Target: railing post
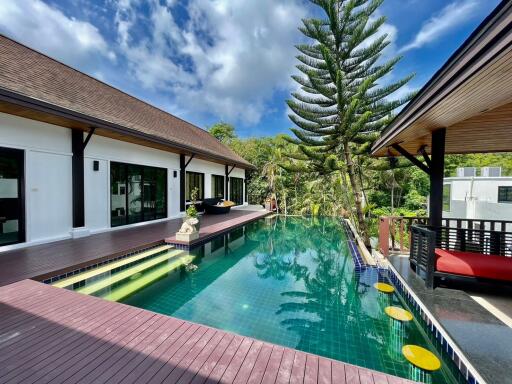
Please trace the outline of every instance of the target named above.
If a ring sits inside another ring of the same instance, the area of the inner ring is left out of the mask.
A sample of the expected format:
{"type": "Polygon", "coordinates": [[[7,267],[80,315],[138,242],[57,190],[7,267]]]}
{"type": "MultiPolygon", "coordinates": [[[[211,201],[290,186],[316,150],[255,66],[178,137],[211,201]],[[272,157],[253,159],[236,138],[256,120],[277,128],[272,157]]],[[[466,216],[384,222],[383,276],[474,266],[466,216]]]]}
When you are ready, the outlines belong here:
{"type": "Polygon", "coordinates": [[[490,248],[489,253],[492,255],[501,255],[501,236],[500,232],[492,231],[490,233],[490,248]]]}
{"type": "Polygon", "coordinates": [[[381,217],[379,223],[379,241],[380,251],[383,255],[384,257],[388,257],[389,255],[389,218],[387,217],[381,217]]]}
{"type": "Polygon", "coordinates": [[[403,255],[404,251],[403,245],[404,243],[404,220],[402,216],[400,219],[399,231],[400,247],[400,251],[403,255]]]}

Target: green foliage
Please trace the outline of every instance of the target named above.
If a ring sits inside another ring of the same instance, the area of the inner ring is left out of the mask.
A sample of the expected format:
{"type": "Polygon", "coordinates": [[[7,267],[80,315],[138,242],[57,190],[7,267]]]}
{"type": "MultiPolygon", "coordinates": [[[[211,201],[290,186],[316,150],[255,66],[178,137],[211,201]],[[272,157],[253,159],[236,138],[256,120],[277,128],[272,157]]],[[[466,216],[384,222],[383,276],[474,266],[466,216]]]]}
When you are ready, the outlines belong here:
{"type": "Polygon", "coordinates": [[[215,124],[208,128],[208,132],[220,141],[224,143],[229,143],[236,138],[235,129],[233,125],[224,122],[220,122],[215,124]]]}

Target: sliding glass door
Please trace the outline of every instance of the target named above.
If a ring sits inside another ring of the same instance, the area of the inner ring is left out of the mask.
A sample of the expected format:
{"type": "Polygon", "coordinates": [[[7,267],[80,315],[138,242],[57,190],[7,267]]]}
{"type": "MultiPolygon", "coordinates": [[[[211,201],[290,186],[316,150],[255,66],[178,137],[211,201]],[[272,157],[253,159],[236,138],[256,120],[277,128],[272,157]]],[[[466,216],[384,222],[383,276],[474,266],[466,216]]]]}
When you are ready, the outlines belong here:
{"type": "Polygon", "coordinates": [[[140,222],[153,220],[167,217],[167,169],[112,162],[111,165],[111,223],[112,227],[140,222]]]}
{"type": "Polygon", "coordinates": [[[25,241],[24,206],[24,152],[20,150],[4,148],[0,148],[0,246],[23,242],[25,241]]]}
{"type": "Polygon", "coordinates": [[[232,177],[229,179],[230,187],[230,200],[232,201],[238,205],[242,205],[243,203],[243,179],[241,178],[232,177]]]}
{"type": "Polygon", "coordinates": [[[218,198],[223,199],[224,197],[224,187],[225,189],[224,180],[224,176],[216,175],[212,175],[211,178],[211,197],[214,198],[218,198]]]}

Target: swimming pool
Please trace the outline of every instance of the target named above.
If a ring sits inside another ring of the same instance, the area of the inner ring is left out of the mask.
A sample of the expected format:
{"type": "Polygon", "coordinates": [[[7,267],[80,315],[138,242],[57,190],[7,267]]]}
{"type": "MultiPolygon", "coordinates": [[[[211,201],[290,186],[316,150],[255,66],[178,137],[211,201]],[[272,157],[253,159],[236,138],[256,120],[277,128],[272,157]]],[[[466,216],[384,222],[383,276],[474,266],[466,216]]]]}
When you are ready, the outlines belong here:
{"type": "Polygon", "coordinates": [[[426,379],[436,383],[459,383],[450,366],[451,362],[434,349],[420,324],[415,320],[404,324],[393,322],[383,310],[390,305],[406,308],[406,303],[396,294],[379,293],[372,284],[383,279],[376,268],[356,268],[348,244],[343,223],[338,219],[324,218],[275,217],[261,219],[234,230],[188,252],[165,247],[114,262],[57,282],[55,285],[139,307],[232,332],[407,378],[414,378],[415,372],[400,352],[404,344],[420,345],[436,353],[443,360],[443,367],[426,379]]]}

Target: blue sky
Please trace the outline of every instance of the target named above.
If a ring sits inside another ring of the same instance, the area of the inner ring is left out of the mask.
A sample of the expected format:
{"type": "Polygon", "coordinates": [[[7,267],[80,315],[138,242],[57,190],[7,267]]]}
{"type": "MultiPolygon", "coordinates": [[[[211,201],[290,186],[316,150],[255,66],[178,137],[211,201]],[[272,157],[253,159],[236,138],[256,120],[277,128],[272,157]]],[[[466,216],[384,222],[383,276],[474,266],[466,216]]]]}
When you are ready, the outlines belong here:
{"type": "MultiPolygon", "coordinates": [[[[292,124],[287,117],[286,99],[297,86],[290,78],[296,64],[294,44],[302,42],[303,38],[297,29],[302,18],[314,15],[318,8],[304,0],[24,0],[0,0],[0,32],[133,95],[204,128],[220,120],[234,124],[242,137],[287,133],[292,124]]],[[[498,0],[386,0],[378,12],[388,18],[383,28],[391,42],[385,55],[401,54],[405,56],[390,76],[399,78],[412,72],[417,74],[402,92],[420,88],[497,4],[498,0]]]]}

